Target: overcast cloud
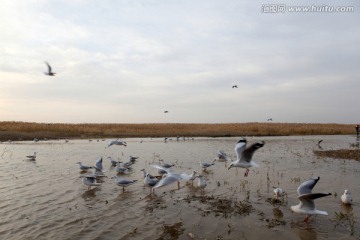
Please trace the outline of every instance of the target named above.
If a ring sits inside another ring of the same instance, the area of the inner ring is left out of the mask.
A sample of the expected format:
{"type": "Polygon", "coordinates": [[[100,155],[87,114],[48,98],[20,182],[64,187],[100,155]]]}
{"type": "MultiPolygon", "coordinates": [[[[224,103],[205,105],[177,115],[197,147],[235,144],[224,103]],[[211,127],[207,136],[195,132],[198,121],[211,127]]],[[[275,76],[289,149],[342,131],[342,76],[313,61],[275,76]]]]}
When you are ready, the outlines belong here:
{"type": "Polygon", "coordinates": [[[360,79],[360,1],[283,1],[287,6],[353,6],[353,12],[301,12],[265,13],[261,10],[278,1],[200,0],[120,0],[116,1],[76,0],[51,1],[47,0],[0,0],[0,121],[8,121],[116,123],[190,122],[201,123],[261,122],[271,118],[276,122],[343,123],[360,123],[359,101],[360,79]],[[49,61],[57,75],[53,78],[43,74],[47,69],[44,61],[49,61]]]}

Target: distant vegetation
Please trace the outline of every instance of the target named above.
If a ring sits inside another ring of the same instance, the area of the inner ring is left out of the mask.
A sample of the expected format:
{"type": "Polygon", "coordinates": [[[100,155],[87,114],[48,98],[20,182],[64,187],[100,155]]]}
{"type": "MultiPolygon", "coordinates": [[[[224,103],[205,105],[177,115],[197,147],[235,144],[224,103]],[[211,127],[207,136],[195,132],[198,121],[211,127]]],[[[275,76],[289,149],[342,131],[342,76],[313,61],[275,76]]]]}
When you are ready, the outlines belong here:
{"type": "Polygon", "coordinates": [[[217,124],[194,124],[172,123],[146,124],[92,124],[88,123],[80,124],[54,123],[7,122],[0,122],[0,141],[11,140],[32,140],[35,138],[41,139],[76,138],[120,138],[143,137],[172,137],[176,136],[199,137],[220,137],[243,136],[279,136],[302,135],[346,135],[355,133],[354,125],[346,124],[316,124],[294,123],[284,123],[264,122],[217,124]]]}

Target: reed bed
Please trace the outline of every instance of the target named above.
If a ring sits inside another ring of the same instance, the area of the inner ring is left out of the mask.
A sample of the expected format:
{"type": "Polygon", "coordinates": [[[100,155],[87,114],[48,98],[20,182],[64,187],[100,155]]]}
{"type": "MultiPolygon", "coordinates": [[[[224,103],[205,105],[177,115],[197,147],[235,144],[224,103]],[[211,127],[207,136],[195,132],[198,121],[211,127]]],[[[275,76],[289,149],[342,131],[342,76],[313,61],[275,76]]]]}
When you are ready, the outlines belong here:
{"type": "Polygon", "coordinates": [[[0,122],[0,141],[11,140],[31,140],[35,138],[41,139],[78,138],[112,138],[155,137],[172,137],[176,136],[197,137],[221,137],[244,136],[280,136],[303,135],[341,135],[354,134],[355,130],[354,125],[346,124],[335,124],[331,123],[327,124],[299,123],[278,123],[260,122],[238,123],[214,124],[196,124],[174,123],[159,123],[137,124],[111,124],[105,123],[101,124],[87,123],[80,124],[58,123],[8,122],[0,122]]]}

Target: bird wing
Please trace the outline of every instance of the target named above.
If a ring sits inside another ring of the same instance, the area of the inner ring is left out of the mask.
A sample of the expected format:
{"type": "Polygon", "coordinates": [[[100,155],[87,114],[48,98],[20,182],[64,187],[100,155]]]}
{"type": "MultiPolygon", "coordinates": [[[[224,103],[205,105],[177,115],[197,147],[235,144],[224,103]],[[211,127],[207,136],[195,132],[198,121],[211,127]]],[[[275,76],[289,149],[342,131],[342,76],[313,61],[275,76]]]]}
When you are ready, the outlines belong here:
{"type": "Polygon", "coordinates": [[[298,197],[299,201],[300,199],[301,204],[300,208],[306,209],[313,210],[315,209],[315,205],[314,201],[315,199],[331,195],[331,193],[309,193],[307,194],[303,194],[298,197]]]}
{"type": "Polygon", "coordinates": [[[164,171],[168,173],[168,174],[174,172],[169,168],[165,168],[161,166],[157,165],[150,165],[153,167],[164,171]]]}
{"type": "Polygon", "coordinates": [[[236,144],[235,149],[235,151],[237,156],[237,160],[240,160],[242,155],[242,153],[246,147],[246,142],[242,142],[241,140],[236,144]]]}
{"type": "Polygon", "coordinates": [[[48,67],[48,73],[51,73],[51,69],[52,71],[51,67],[48,62],[45,62],[45,63],[48,67]]]}
{"type": "Polygon", "coordinates": [[[299,185],[297,191],[299,195],[300,196],[306,194],[310,194],[312,190],[318,181],[319,181],[320,177],[315,177],[317,178],[312,178],[306,181],[299,185]]]}
{"type": "Polygon", "coordinates": [[[179,176],[171,174],[168,175],[164,178],[159,181],[154,187],[155,188],[157,188],[168,185],[175,182],[180,180],[179,177],[179,176]]]}
{"type": "Polygon", "coordinates": [[[264,146],[266,144],[263,142],[257,142],[252,144],[244,150],[243,150],[241,154],[241,158],[239,158],[243,161],[250,162],[255,151],[264,146]]]}

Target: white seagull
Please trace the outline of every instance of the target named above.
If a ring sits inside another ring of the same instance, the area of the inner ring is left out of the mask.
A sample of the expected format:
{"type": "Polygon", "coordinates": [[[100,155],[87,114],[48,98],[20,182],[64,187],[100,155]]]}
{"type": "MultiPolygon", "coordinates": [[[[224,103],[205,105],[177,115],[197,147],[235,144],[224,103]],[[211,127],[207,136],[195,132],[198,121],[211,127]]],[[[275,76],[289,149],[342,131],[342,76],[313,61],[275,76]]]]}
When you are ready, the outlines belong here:
{"type": "Polygon", "coordinates": [[[116,166],[118,163],[118,161],[114,160],[109,156],[110,157],[106,157],[110,160],[112,166],[116,166]]]}
{"type": "Polygon", "coordinates": [[[153,193],[154,193],[154,188],[152,187],[156,186],[156,185],[159,181],[160,180],[155,177],[152,178],[150,174],[148,173],[147,173],[144,180],[144,185],[148,187],[150,187],[150,194],[153,193]]]}
{"type": "Polygon", "coordinates": [[[117,140],[113,140],[109,141],[108,147],[112,146],[113,145],[122,145],[126,147],[127,146],[126,142],[122,140],[116,139],[117,140]]]}
{"type": "Polygon", "coordinates": [[[188,181],[190,178],[190,176],[188,174],[184,173],[176,173],[167,168],[157,165],[151,165],[154,167],[158,169],[162,170],[166,172],[161,180],[153,187],[154,189],[168,185],[175,182],[178,182],[178,189],[180,189],[180,180],[184,180],[188,181]]]}
{"type": "Polygon", "coordinates": [[[101,184],[97,183],[96,179],[96,175],[94,174],[90,174],[88,175],[83,176],[83,183],[88,186],[88,190],[90,190],[92,186],[98,186],[101,184]]]}
{"type": "Polygon", "coordinates": [[[100,159],[95,162],[95,167],[98,169],[102,171],[103,170],[102,159],[103,161],[102,156],[100,159]]]}
{"type": "Polygon", "coordinates": [[[135,183],[136,182],[138,181],[136,180],[130,180],[116,176],[113,178],[115,178],[115,182],[118,186],[122,186],[123,188],[123,192],[125,191],[125,187],[129,186],[135,183]]]}
{"type": "Polygon", "coordinates": [[[228,157],[226,153],[224,151],[220,150],[217,152],[218,159],[215,159],[219,162],[222,162],[231,161],[230,157],[228,157]]]}
{"type": "Polygon", "coordinates": [[[237,160],[232,162],[231,163],[228,169],[232,168],[233,167],[237,167],[246,168],[246,171],[244,175],[246,178],[248,175],[250,166],[251,167],[259,167],[257,166],[259,165],[252,161],[252,159],[254,152],[265,145],[264,141],[251,144],[249,147],[246,147],[247,141],[245,138],[239,140],[235,147],[235,151],[237,156],[237,160]]]}
{"type": "Polygon", "coordinates": [[[84,165],[83,166],[81,162],[77,162],[78,165],[79,163],[79,166],[80,170],[85,171],[89,169],[92,169],[94,167],[84,165]]]}
{"type": "Polygon", "coordinates": [[[199,177],[198,183],[197,185],[201,192],[203,193],[206,191],[204,190],[207,185],[206,181],[201,174],[200,176],[199,174],[198,179],[199,177]]]}
{"type": "Polygon", "coordinates": [[[316,177],[311,179],[304,182],[299,186],[297,190],[298,194],[298,198],[301,202],[299,204],[295,206],[291,206],[291,210],[294,212],[298,213],[307,214],[307,216],[304,220],[304,222],[307,222],[311,215],[327,215],[329,214],[325,211],[321,211],[316,209],[314,201],[315,199],[331,195],[331,193],[312,193],[312,190],[318,181],[319,181],[320,177],[316,177]]]}
{"type": "Polygon", "coordinates": [[[116,172],[117,172],[121,174],[127,174],[129,173],[129,169],[122,164],[122,162],[118,162],[116,169],[115,168],[116,172]]]}
{"type": "Polygon", "coordinates": [[[30,160],[34,160],[35,161],[36,160],[36,156],[37,152],[33,152],[35,153],[32,155],[25,156],[30,160]]]}
{"type": "Polygon", "coordinates": [[[201,161],[199,162],[201,167],[202,167],[203,170],[205,170],[209,167],[213,166],[215,163],[216,159],[214,159],[212,163],[202,163],[201,161]]]}
{"type": "Polygon", "coordinates": [[[48,72],[44,72],[45,75],[51,76],[55,76],[56,73],[52,72],[51,66],[50,66],[48,62],[45,62],[45,64],[46,64],[48,68],[48,72]]]}
{"type": "Polygon", "coordinates": [[[342,203],[350,205],[352,202],[352,198],[350,192],[347,190],[346,189],[341,197],[341,199],[342,203]]]}
{"type": "Polygon", "coordinates": [[[278,198],[283,196],[284,194],[284,192],[282,188],[278,187],[272,187],[274,188],[273,192],[275,197],[278,198]]]}

